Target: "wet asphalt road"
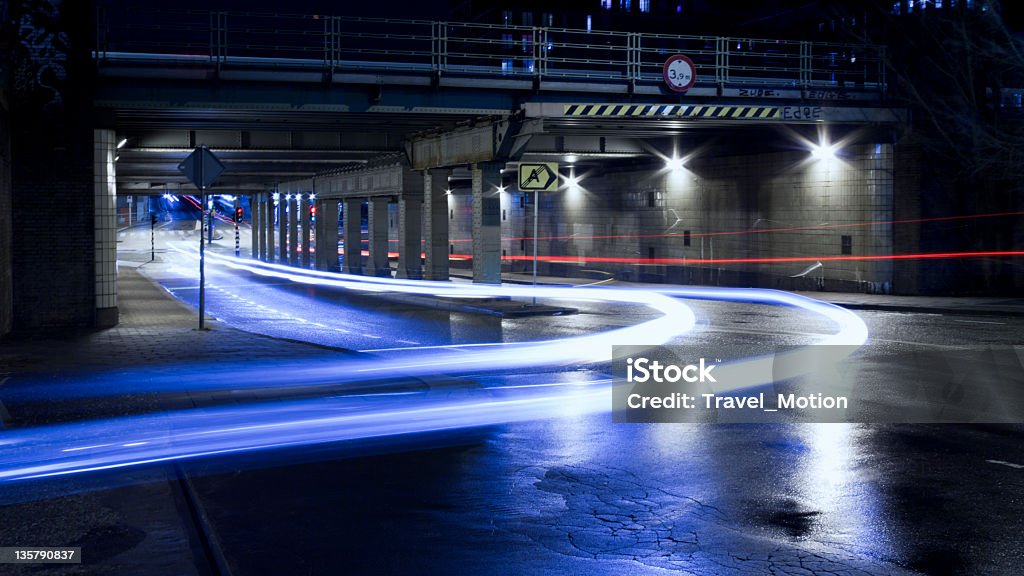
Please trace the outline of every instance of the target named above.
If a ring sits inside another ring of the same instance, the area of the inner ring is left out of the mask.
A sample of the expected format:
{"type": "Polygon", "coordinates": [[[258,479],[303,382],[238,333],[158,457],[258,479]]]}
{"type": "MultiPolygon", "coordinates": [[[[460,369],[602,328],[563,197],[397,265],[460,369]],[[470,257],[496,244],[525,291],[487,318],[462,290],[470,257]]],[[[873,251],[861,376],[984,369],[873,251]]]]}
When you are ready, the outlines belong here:
{"type": "MultiPolygon", "coordinates": [[[[298,461],[287,454],[215,468],[197,462],[186,467],[230,567],[235,574],[431,573],[512,574],[1019,574],[1024,558],[1024,428],[1017,426],[818,424],[612,424],[607,413],[505,425],[460,434],[331,449],[298,461]]],[[[565,337],[641,322],[649,312],[632,307],[582,302],[578,316],[505,320],[479,315],[428,311],[211,269],[207,308],[213,316],[248,331],[358,350],[565,337]]],[[[1019,344],[1024,336],[1024,319],[879,312],[861,312],[872,336],[861,355],[863,365],[905,349],[980,344],[1019,344]]],[[[694,302],[699,328],[685,340],[723,347],[806,344],[831,330],[827,323],[791,309],[716,302],[694,302]]],[[[192,302],[191,267],[162,266],[148,272],[181,299],[192,302]]],[[[577,371],[478,377],[486,387],[587,378],[577,371]]]]}

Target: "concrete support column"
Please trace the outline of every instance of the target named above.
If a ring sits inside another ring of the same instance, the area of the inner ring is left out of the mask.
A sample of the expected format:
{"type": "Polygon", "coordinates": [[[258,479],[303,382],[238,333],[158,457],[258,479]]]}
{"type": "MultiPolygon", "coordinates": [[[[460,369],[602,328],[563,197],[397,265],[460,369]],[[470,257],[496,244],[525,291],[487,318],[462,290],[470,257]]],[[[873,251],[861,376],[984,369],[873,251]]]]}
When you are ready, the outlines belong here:
{"type": "Polygon", "coordinates": [[[335,272],[339,270],[338,246],[339,230],[338,221],[339,207],[338,200],[330,199],[322,202],[322,206],[318,210],[317,217],[322,227],[322,236],[317,237],[317,246],[318,254],[323,254],[323,270],[335,272]],[[321,252],[320,246],[324,246],[321,252]]]}
{"type": "Polygon", "coordinates": [[[423,232],[425,243],[424,278],[431,280],[449,280],[449,253],[448,198],[447,194],[449,170],[431,170],[424,173],[423,220],[423,232]]]}
{"type": "Polygon", "coordinates": [[[501,180],[500,170],[503,166],[499,163],[482,163],[472,165],[472,211],[473,283],[501,284],[500,192],[501,180]]]}
{"type": "Polygon", "coordinates": [[[116,211],[116,183],[115,160],[117,139],[114,130],[99,129],[94,131],[94,252],[95,274],[95,322],[97,327],[102,328],[112,327],[118,323],[116,241],[117,226],[116,211]]]}
{"type": "Polygon", "coordinates": [[[288,227],[289,235],[288,258],[287,263],[293,266],[297,266],[299,261],[298,242],[299,238],[298,231],[299,213],[301,209],[301,194],[297,193],[293,197],[288,203],[288,227]]]}
{"type": "MultiPolygon", "coordinates": [[[[324,203],[324,242],[326,250],[324,256],[328,272],[338,272],[338,200],[331,199],[324,203]]],[[[319,212],[315,215],[319,218],[319,212]]]]}
{"type": "Polygon", "coordinates": [[[320,200],[314,200],[313,205],[315,208],[316,216],[313,225],[315,250],[313,256],[313,268],[316,270],[325,270],[324,252],[322,251],[324,234],[323,231],[323,206],[324,202],[320,200]]]}
{"type": "Polygon", "coordinates": [[[259,215],[259,226],[253,230],[253,234],[258,236],[259,250],[256,256],[258,259],[266,261],[267,255],[267,227],[266,223],[267,217],[267,193],[261,193],[257,198],[258,200],[256,208],[259,215]]]}
{"type": "Polygon", "coordinates": [[[260,203],[259,194],[253,194],[249,196],[249,206],[251,217],[251,258],[258,259],[259,255],[260,246],[258,233],[260,229],[259,208],[260,203]]]}
{"type": "Polygon", "coordinates": [[[354,199],[348,198],[344,200],[343,225],[344,232],[343,245],[344,251],[343,272],[349,274],[363,274],[363,269],[361,251],[361,208],[363,199],[354,199]]]}
{"type": "Polygon", "coordinates": [[[381,277],[390,277],[390,270],[388,260],[388,211],[389,197],[371,197],[368,202],[368,260],[367,267],[370,275],[381,277]]]}
{"type": "Polygon", "coordinates": [[[301,212],[302,230],[301,243],[301,263],[303,268],[310,268],[310,263],[311,253],[310,249],[311,245],[311,208],[314,202],[312,193],[306,197],[304,201],[300,199],[299,204],[301,212]]]}
{"type": "Polygon", "coordinates": [[[261,259],[269,262],[273,260],[273,220],[274,216],[272,195],[269,193],[264,193],[261,204],[261,222],[262,224],[260,233],[262,245],[261,250],[261,259]]]}
{"type": "Polygon", "coordinates": [[[285,196],[279,194],[279,198],[276,204],[278,239],[278,261],[283,264],[287,264],[288,260],[287,233],[287,201],[285,196]]]}
{"type": "Polygon", "coordinates": [[[423,197],[422,192],[418,191],[403,191],[399,198],[399,254],[398,269],[396,274],[398,278],[407,278],[418,279],[422,278],[422,267],[421,262],[422,246],[421,221],[423,210],[423,197]]]}

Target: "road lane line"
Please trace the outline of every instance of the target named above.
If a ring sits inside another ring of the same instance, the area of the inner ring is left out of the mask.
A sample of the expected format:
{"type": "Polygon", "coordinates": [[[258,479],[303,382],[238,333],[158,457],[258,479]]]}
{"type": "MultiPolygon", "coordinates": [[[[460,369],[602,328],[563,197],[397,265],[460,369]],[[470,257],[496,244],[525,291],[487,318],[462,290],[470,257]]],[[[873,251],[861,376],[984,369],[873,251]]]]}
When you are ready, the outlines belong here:
{"type": "Polygon", "coordinates": [[[1003,325],[1007,324],[1005,322],[989,321],[965,320],[954,319],[954,322],[965,323],[984,324],[1003,325]]]}
{"type": "Polygon", "coordinates": [[[1009,462],[1000,460],[992,460],[990,459],[985,461],[988,463],[995,464],[1006,466],[1011,468],[1020,469],[1024,469],[1024,465],[1009,462]]]}

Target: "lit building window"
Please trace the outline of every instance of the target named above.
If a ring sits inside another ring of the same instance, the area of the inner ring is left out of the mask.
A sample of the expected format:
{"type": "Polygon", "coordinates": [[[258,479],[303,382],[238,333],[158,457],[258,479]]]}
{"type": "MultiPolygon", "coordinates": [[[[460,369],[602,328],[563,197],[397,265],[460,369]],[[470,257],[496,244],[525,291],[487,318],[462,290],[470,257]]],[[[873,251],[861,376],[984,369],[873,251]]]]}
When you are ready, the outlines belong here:
{"type": "Polygon", "coordinates": [[[612,8],[612,0],[600,0],[600,5],[602,9],[609,10],[612,8]]]}
{"type": "Polygon", "coordinates": [[[586,29],[589,33],[592,29],[592,19],[591,15],[588,14],[586,17],[586,29]]]}
{"type": "Polygon", "coordinates": [[[639,0],[638,4],[640,12],[645,13],[650,12],[650,0],[639,0]]]}

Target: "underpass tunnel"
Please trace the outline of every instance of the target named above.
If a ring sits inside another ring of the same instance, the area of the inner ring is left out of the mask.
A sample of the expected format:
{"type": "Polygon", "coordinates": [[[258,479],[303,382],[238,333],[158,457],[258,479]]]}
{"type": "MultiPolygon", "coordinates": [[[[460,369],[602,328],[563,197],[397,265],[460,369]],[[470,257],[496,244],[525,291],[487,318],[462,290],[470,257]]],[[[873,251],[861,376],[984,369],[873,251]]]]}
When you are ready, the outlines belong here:
{"type": "MultiPolygon", "coordinates": [[[[117,195],[104,226],[141,221],[142,198],[198,203],[199,192],[177,168],[195,145],[207,145],[227,168],[207,192],[216,213],[213,229],[229,228],[235,206],[242,208],[245,240],[238,253],[263,261],[352,274],[447,281],[453,269],[479,283],[500,283],[503,273],[529,274],[535,264],[543,276],[591,276],[629,281],[885,292],[894,290],[893,262],[869,258],[896,252],[892,223],[897,212],[892,134],[889,130],[820,123],[785,126],[669,124],[659,119],[625,125],[572,119],[548,122],[547,132],[530,134],[515,153],[485,161],[439,161],[425,168],[416,167],[404,147],[424,124],[396,124],[386,138],[364,127],[337,132],[282,130],[213,130],[139,123],[135,120],[118,129],[101,131],[106,139],[96,149],[112,157],[109,175],[117,195]],[[517,181],[521,165],[553,164],[558,183],[548,192],[524,192],[517,181]]],[[[116,305],[116,286],[107,275],[97,280],[97,310],[116,305]]],[[[109,271],[117,250],[97,244],[97,270],[109,271]]],[[[460,129],[438,119],[431,125],[435,132],[457,136],[460,129]]]]}

